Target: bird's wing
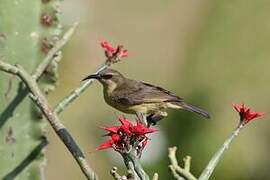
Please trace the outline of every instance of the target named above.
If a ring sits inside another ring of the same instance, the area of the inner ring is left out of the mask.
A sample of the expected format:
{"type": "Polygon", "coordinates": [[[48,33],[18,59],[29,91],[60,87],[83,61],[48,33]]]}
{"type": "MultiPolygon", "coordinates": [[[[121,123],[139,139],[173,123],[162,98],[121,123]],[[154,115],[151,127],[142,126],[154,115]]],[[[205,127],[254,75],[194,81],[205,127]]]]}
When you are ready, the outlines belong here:
{"type": "Polygon", "coordinates": [[[122,104],[127,105],[136,105],[144,103],[150,103],[171,102],[181,102],[184,100],[183,99],[172,93],[160,87],[156,86],[143,82],[134,82],[133,84],[132,82],[132,87],[130,87],[130,84],[126,84],[124,88],[123,86],[120,91],[115,91],[118,93],[114,95],[114,100],[122,104]]]}
{"type": "Polygon", "coordinates": [[[158,86],[153,85],[148,83],[142,82],[140,82],[144,85],[144,89],[145,89],[143,94],[144,94],[143,98],[146,103],[149,102],[149,103],[156,102],[173,102],[178,101],[176,102],[181,102],[184,100],[175,94],[169,91],[158,86]]]}

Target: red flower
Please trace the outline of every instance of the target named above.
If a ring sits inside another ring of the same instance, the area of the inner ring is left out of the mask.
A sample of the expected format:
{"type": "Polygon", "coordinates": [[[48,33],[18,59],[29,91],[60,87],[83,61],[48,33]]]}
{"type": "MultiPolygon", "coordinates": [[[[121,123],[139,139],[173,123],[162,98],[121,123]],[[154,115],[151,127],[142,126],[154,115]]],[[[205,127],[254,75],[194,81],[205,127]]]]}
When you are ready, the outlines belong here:
{"type": "Polygon", "coordinates": [[[111,139],[107,141],[104,142],[95,149],[97,150],[101,150],[106,149],[112,147],[113,144],[118,143],[118,142],[120,139],[120,137],[116,134],[112,134],[111,137],[111,139]]]}
{"type": "Polygon", "coordinates": [[[129,56],[128,55],[128,51],[125,49],[124,48],[122,45],[119,45],[117,49],[118,49],[119,53],[119,55],[118,55],[120,58],[125,57],[129,56]]]}
{"type": "Polygon", "coordinates": [[[107,52],[112,53],[116,52],[115,51],[115,47],[114,49],[107,41],[104,41],[100,43],[102,48],[107,52]]]}
{"type": "Polygon", "coordinates": [[[128,56],[128,52],[122,45],[118,45],[117,48],[112,47],[107,41],[103,41],[100,43],[101,47],[105,50],[105,55],[108,59],[107,58],[107,63],[115,63],[119,61],[120,61],[121,58],[126,57],[128,56]]]}
{"type": "Polygon", "coordinates": [[[141,123],[137,121],[137,123],[134,127],[133,125],[133,133],[137,134],[142,135],[155,132],[156,130],[155,129],[147,128],[141,123]]]}
{"type": "Polygon", "coordinates": [[[149,128],[148,128],[139,122],[138,121],[135,125],[130,122],[125,118],[118,115],[118,119],[122,125],[109,127],[101,128],[108,132],[109,133],[104,136],[110,136],[110,139],[106,141],[100,145],[95,149],[100,150],[106,149],[111,147],[115,150],[119,152],[125,152],[129,150],[131,146],[135,147],[138,151],[139,154],[142,151],[146,145],[148,141],[148,136],[147,138],[146,134],[155,132],[157,130],[149,128]]]}
{"type": "Polygon", "coordinates": [[[253,112],[249,109],[251,108],[246,107],[244,104],[238,105],[233,104],[234,109],[238,112],[240,117],[240,121],[242,124],[246,124],[252,120],[263,115],[265,113],[259,112],[253,112]]]}

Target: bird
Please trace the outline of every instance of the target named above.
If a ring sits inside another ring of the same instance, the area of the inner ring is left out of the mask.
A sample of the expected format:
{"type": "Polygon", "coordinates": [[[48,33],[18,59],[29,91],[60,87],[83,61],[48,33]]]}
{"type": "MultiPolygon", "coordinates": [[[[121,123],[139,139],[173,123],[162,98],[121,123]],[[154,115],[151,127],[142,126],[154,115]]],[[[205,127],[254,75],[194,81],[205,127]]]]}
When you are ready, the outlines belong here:
{"type": "Polygon", "coordinates": [[[85,81],[91,79],[95,79],[99,81],[103,86],[103,93],[105,101],[107,104],[122,112],[129,114],[136,114],[138,118],[142,120],[145,125],[155,125],[159,121],[167,116],[168,114],[166,110],[169,109],[182,109],[190,111],[202,116],[205,118],[211,118],[208,112],[185,102],[184,99],[169,91],[161,87],[153,85],[148,83],[127,78],[115,69],[107,68],[96,74],[92,74],[84,78],[82,81],[85,81]]]}

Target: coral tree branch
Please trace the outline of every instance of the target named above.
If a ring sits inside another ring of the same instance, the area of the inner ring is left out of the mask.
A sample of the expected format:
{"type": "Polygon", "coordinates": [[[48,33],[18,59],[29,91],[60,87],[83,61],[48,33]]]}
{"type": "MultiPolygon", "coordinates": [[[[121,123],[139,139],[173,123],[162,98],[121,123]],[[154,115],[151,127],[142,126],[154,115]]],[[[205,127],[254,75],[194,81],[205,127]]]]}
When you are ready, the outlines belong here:
{"type": "Polygon", "coordinates": [[[86,178],[92,180],[97,179],[97,177],[93,170],[90,167],[86,161],[86,160],[82,152],[77,144],[73,138],[61,122],[56,114],[50,106],[46,98],[41,91],[35,79],[29,74],[20,66],[18,65],[14,66],[9,64],[2,61],[0,61],[0,70],[17,76],[22,80],[27,87],[29,91],[29,95],[30,97],[37,106],[42,112],[56,133],[68,149],[80,167],[86,178]]]}
{"type": "Polygon", "coordinates": [[[184,162],[184,166],[183,168],[179,166],[176,156],[176,153],[177,147],[171,147],[170,149],[169,147],[169,152],[168,156],[171,164],[170,163],[169,168],[171,172],[175,179],[180,180],[197,180],[197,178],[193,175],[191,174],[190,169],[191,158],[190,156],[186,156],[183,160],[184,162]]]}

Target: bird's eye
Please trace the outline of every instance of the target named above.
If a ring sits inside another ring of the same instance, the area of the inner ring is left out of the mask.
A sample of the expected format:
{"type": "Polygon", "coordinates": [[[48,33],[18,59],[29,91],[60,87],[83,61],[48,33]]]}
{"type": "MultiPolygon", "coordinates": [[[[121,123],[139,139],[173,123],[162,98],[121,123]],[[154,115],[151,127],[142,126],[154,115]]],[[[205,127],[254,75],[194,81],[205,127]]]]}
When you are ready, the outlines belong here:
{"type": "Polygon", "coordinates": [[[103,77],[101,78],[106,79],[110,79],[114,76],[111,74],[106,74],[101,76],[103,77]]]}

